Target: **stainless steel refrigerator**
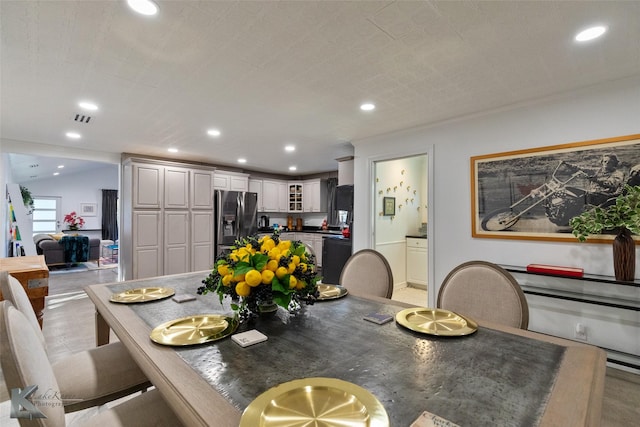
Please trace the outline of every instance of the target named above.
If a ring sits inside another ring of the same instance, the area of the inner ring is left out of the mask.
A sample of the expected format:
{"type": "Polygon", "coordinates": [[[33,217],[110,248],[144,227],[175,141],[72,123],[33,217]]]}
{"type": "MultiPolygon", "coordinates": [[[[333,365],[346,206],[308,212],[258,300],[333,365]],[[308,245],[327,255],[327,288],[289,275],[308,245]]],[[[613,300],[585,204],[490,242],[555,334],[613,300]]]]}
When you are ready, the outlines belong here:
{"type": "Polygon", "coordinates": [[[237,239],[257,233],[257,193],[216,190],[214,195],[215,217],[214,231],[215,233],[215,252],[216,256],[233,245],[237,239]]]}

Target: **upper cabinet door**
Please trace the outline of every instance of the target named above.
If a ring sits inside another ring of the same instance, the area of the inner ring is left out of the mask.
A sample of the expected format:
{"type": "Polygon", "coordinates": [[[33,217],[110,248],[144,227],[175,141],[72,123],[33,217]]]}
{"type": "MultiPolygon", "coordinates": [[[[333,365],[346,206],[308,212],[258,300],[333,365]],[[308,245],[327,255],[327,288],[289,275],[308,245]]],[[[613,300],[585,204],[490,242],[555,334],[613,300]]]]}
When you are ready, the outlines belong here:
{"type": "Polygon", "coordinates": [[[189,169],[166,167],[165,172],[164,199],[164,207],[172,209],[185,209],[189,207],[189,169]]]}
{"type": "Polygon", "coordinates": [[[244,176],[245,177],[239,176],[230,176],[230,190],[233,191],[248,191],[248,177],[244,176]]]}
{"type": "Polygon", "coordinates": [[[195,170],[191,172],[191,181],[192,185],[191,190],[191,208],[196,209],[213,209],[213,173],[209,171],[199,171],[195,170]]]}
{"type": "Polygon", "coordinates": [[[279,212],[279,183],[275,181],[263,180],[262,183],[262,198],[263,212],[279,212]]]}
{"type": "Polygon", "coordinates": [[[164,168],[162,166],[146,165],[133,165],[133,208],[154,208],[159,209],[162,205],[162,190],[164,168]]]}

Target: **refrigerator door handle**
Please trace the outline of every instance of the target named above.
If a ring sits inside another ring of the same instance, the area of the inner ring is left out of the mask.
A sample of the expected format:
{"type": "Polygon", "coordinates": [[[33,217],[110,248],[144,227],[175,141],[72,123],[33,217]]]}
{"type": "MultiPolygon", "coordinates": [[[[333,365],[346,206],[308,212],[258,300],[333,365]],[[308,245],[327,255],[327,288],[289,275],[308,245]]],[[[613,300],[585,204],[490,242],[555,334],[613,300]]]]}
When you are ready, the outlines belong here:
{"type": "Polygon", "coordinates": [[[244,230],[244,192],[239,192],[237,193],[236,216],[237,220],[236,235],[236,240],[240,240],[242,230],[244,230]]]}

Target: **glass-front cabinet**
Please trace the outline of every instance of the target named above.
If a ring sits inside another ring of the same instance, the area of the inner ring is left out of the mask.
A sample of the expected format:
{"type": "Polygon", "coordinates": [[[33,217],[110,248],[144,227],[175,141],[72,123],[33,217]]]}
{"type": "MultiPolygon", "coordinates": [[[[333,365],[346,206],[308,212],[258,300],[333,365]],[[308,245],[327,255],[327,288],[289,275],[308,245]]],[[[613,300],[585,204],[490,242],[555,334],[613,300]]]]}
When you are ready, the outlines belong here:
{"type": "Polygon", "coordinates": [[[289,182],[288,186],[289,202],[289,212],[295,213],[299,212],[303,212],[303,182],[289,182]]]}

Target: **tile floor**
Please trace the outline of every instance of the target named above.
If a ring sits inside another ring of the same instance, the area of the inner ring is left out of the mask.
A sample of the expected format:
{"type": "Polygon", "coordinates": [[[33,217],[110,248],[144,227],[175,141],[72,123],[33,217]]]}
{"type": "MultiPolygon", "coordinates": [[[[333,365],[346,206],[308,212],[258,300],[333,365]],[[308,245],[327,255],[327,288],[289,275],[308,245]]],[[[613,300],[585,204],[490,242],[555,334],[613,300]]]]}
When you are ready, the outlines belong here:
{"type": "MultiPolygon", "coordinates": [[[[93,305],[81,289],[85,286],[97,283],[107,283],[117,281],[113,270],[97,270],[75,273],[51,275],[49,283],[50,289],[44,316],[44,325],[43,329],[50,351],[50,359],[54,361],[71,353],[89,348],[95,345],[93,305]]],[[[640,376],[627,373],[618,369],[608,368],[605,383],[601,427],[629,427],[638,425],[640,418],[640,376]]],[[[9,407],[8,394],[0,374],[0,426],[12,427],[18,425],[15,419],[9,419],[9,407]]],[[[426,291],[413,288],[402,288],[394,291],[393,299],[419,305],[421,300],[426,302],[426,291]]],[[[76,420],[80,417],[87,416],[87,412],[72,414],[67,418],[76,420]]],[[[117,339],[113,334],[111,339],[117,339]]]]}

